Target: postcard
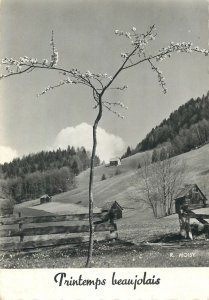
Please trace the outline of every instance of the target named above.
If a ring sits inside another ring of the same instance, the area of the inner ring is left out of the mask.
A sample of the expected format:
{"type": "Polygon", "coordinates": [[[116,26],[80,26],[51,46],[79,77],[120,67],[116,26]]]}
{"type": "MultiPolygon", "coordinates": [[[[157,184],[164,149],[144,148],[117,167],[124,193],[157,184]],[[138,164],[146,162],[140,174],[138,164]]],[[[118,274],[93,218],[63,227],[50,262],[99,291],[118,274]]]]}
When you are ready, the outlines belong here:
{"type": "Polygon", "coordinates": [[[67,299],[134,300],[208,300],[209,258],[209,149],[208,0],[102,0],[0,0],[0,7],[0,185],[0,300],[62,300],[67,299]]]}

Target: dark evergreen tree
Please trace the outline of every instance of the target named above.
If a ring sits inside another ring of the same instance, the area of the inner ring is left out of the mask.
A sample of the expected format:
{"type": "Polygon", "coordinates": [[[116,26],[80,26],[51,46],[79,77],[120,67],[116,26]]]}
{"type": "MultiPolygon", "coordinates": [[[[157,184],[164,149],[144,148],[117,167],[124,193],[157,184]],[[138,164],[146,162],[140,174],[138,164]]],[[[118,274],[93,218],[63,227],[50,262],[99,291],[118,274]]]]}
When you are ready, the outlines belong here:
{"type": "Polygon", "coordinates": [[[160,159],[160,161],[162,161],[168,158],[168,152],[167,151],[163,146],[160,151],[159,157],[160,159]]]}
{"type": "Polygon", "coordinates": [[[104,173],[101,178],[101,181],[106,180],[106,175],[104,173]]]}
{"type": "Polygon", "coordinates": [[[158,156],[159,158],[158,152],[155,148],[152,153],[152,163],[154,163],[158,161],[158,156]]]}
{"type": "Polygon", "coordinates": [[[72,165],[72,169],[74,174],[77,175],[79,174],[79,170],[77,161],[75,160],[74,160],[72,165]]]}

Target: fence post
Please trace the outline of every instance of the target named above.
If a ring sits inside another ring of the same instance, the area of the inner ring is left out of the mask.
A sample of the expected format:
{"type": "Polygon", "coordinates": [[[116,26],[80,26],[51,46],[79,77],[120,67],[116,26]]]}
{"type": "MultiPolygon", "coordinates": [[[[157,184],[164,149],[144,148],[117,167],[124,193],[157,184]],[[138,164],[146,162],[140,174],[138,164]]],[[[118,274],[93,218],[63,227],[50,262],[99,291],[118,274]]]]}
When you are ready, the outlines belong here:
{"type": "Polygon", "coordinates": [[[178,213],[180,228],[180,233],[182,237],[186,238],[186,228],[184,219],[182,213],[183,212],[182,209],[179,209],[178,213]]]}
{"type": "MultiPolygon", "coordinates": [[[[20,234],[20,242],[23,242],[24,237],[22,233],[22,232],[20,234]]],[[[22,231],[22,223],[20,221],[19,226],[19,231],[21,231],[22,231]]],[[[18,213],[19,218],[21,218],[21,212],[18,213]]]]}
{"type": "Polygon", "coordinates": [[[186,216],[185,219],[185,225],[187,237],[189,237],[192,241],[193,239],[193,238],[191,230],[190,221],[190,217],[186,216]]]}
{"type": "Polygon", "coordinates": [[[184,199],[180,201],[176,201],[176,212],[178,213],[180,228],[180,234],[185,238],[190,238],[192,241],[193,239],[193,238],[191,230],[190,221],[190,217],[186,214],[189,213],[188,209],[189,199],[184,199]]]}
{"type": "Polygon", "coordinates": [[[118,237],[118,233],[116,232],[117,230],[117,224],[114,222],[116,218],[116,213],[114,209],[112,209],[112,211],[111,209],[109,213],[110,221],[110,225],[111,223],[114,227],[114,229],[112,230],[110,230],[110,237],[111,235],[114,236],[112,241],[115,242],[115,239],[119,238],[118,237]]]}

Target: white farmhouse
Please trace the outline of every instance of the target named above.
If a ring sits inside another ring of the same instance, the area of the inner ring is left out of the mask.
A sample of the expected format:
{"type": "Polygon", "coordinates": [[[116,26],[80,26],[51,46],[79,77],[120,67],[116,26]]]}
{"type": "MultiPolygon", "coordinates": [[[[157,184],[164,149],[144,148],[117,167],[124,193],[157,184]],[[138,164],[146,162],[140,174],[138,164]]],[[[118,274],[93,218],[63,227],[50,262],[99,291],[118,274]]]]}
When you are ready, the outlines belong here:
{"type": "Polygon", "coordinates": [[[109,165],[112,166],[117,166],[121,165],[121,159],[118,157],[110,159],[109,165]]]}

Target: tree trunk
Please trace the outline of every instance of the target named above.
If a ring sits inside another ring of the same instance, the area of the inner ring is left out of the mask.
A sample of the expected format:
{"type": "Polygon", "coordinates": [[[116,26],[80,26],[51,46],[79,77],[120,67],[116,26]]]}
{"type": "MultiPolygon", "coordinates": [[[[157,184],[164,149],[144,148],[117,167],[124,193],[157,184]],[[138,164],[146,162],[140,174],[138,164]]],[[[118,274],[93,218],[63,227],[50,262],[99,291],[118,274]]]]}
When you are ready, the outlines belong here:
{"type": "Polygon", "coordinates": [[[94,233],[93,214],[93,203],[94,205],[93,193],[92,189],[93,189],[94,169],[94,161],[96,153],[97,141],[97,127],[102,115],[102,99],[100,95],[98,101],[99,107],[99,111],[94,123],[93,128],[93,145],[91,157],[90,171],[89,182],[89,238],[88,255],[86,265],[86,267],[91,267],[92,256],[93,252],[93,241],[94,233]]]}

